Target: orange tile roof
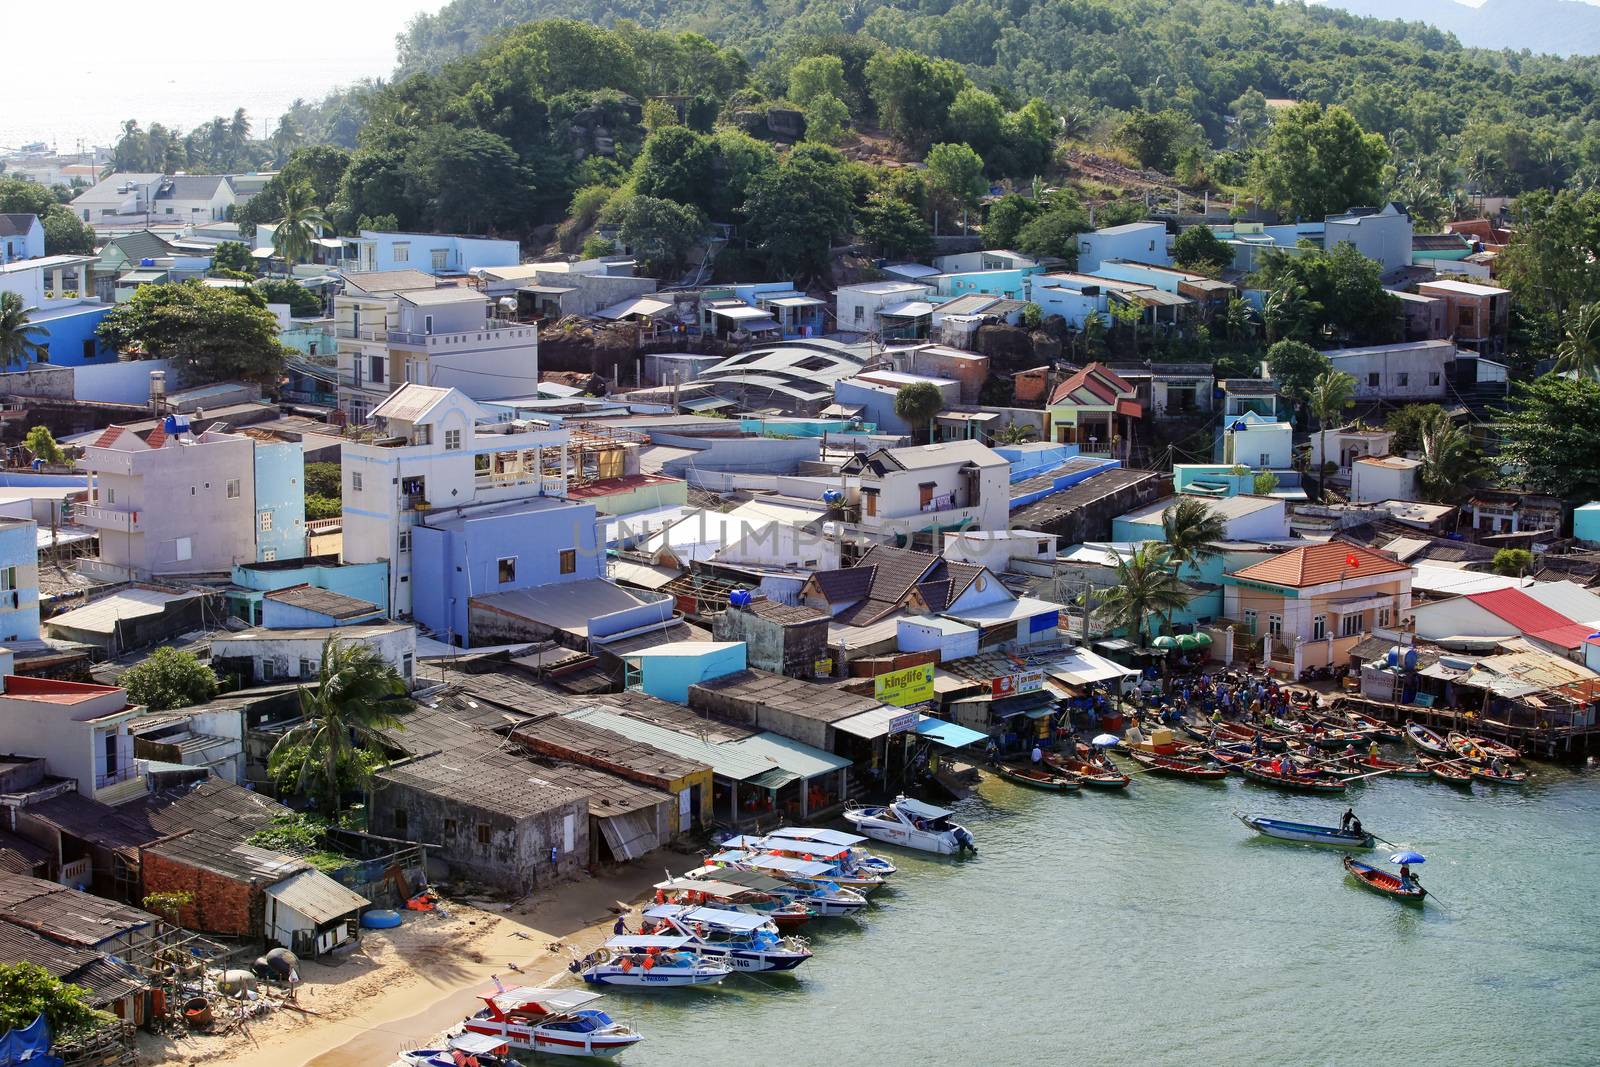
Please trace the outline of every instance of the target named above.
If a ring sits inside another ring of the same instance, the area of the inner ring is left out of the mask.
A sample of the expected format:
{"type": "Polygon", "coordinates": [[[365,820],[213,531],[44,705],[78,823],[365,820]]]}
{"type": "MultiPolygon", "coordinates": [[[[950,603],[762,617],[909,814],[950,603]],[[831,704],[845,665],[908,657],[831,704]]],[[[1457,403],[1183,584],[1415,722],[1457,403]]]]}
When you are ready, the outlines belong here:
{"type": "Polygon", "coordinates": [[[118,687],[58,680],[29,676],[6,675],[3,679],[4,697],[9,698],[59,704],[74,704],[108,694],[124,692],[118,687]]]}
{"type": "Polygon", "coordinates": [[[1411,572],[1410,566],[1361,546],[1338,541],[1333,541],[1294,549],[1233,573],[1233,577],[1282,586],[1307,587],[1377,574],[1411,572]]]}
{"type": "Polygon", "coordinates": [[[110,447],[124,431],[124,427],[113,425],[106,428],[104,432],[95,440],[92,447],[110,447]]]}
{"type": "Polygon", "coordinates": [[[1134,393],[1133,385],[1100,363],[1091,363],[1060,383],[1053,392],[1050,404],[1063,404],[1071,394],[1081,388],[1086,388],[1109,405],[1120,395],[1134,393]]]}

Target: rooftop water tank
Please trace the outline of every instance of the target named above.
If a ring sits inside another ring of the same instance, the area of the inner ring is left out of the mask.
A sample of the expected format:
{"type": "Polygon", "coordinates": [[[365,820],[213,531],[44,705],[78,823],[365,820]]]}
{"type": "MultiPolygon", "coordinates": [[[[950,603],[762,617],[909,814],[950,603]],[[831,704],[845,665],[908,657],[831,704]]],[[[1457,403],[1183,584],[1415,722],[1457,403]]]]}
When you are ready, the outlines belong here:
{"type": "Polygon", "coordinates": [[[729,595],[729,603],[731,607],[740,608],[747,608],[751,603],[753,598],[751,592],[747,589],[740,587],[731,591],[729,595]]]}

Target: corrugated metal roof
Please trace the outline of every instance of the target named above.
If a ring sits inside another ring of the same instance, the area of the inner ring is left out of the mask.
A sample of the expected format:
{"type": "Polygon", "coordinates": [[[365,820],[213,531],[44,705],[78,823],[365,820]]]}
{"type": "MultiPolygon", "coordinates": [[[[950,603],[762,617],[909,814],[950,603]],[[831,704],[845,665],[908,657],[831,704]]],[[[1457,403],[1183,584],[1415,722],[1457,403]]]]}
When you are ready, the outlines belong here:
{"type": "Polygon", "coordinates": [[[141,588],[130,588],[95,601],[87,605],[58,614],[45,621],[50,628],[58,626],[93,633],[112,634],[118,621],[161,614],[170,602],[192,600],[196,594],[184,593],[176,594],[141,588]]]}
{"type": "Polygon", "coordinates": [[[710,766],[715,774],[738,781],[751,779],[773,768],[776,762],[765,755],[738,747],[737,743],[718,744],[596,707],[574,709],[565,713],[566,717],[710,766]]]}
{"type": "Polygon", "coordinates": [[[266,893],[284,906],[318,924],[329,922],[370,905],[368,900],[315,869],[307,869],[267,888],[266,893]]]}
{"type": "Polygon", "coordinates": [[[404,421],[414,422],[424,417],[432,407],[449,395],[450,389],[433,387],[407,382],[371,412],[371,418],[392,418],[404,421]]]}
{"type": "Polygon", "coordinates": [[[770,760],[786,771],[808,778],[849,767],[851,761],[770,731],[730,744],[770,760]]]}

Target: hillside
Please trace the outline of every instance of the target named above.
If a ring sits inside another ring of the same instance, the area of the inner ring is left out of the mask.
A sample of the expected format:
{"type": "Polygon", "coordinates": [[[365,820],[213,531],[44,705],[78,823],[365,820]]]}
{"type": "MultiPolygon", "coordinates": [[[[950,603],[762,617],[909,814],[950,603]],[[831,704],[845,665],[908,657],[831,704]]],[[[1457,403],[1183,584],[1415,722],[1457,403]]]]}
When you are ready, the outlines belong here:
{"type": "Polygon", "coordinates": [[[1360,16],[1425,23],[1456,36],[1463,45],[1476,48],[1524,50],[1562,56],[1600,56],[1600,7],[1577,0],[1489,0],[1475,8],[1454,0],[1326,0],[1327,4],[1360,16]]]}

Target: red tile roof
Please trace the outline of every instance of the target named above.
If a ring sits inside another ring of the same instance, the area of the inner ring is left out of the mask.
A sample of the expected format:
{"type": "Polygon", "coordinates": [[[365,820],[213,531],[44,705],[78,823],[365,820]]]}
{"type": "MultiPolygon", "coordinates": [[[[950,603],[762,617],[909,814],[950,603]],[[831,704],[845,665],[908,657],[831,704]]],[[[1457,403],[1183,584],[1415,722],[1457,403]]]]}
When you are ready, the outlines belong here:
{"type": "Polygon", "coordinates": [[[1411,572],[1410,566],[1361,546],[1338,541],[1331,541],[1291,550],[1235,572],[1233,577],[1271,584],[1292,587],[1308,587],[1377,574],[1411,572]]]}
{"type": "Polygon", "coordinates": [[[93,442],[93,447],[110,447],[124,431],[124,427],[113,425],[106,428],[100,436],[93,442]]]}
{"type": "Polygon", "coordinates": [[[1466,598],[1528,636],[1568,649],[1580,648],[1592,632],[1590,628],[1571,619],[1538,602],[1519,589],[1507,588],[1489,592],[1470,594],[1466,598]]]}
{"type": "Polygon", "coordinates": [[[1100,363],[1092,363],[1060,383],[1052,393],[1050,404],[1064,404],[1072,393],[1083,387],[1107,404],[1112,404],[1121,395],[1134,393],[1134,386],[1100,363]]]}
{"type": "Polygon", "coordinates": [[[152,449],[161,447],[167,437],[163,424],[158,423],[157,426],[150,430],[144,439],[146,444],[152,449]]]}
{"type": "Polygon", "coordinates": [[[6,675],[3,679],[4,697],[62,704],[75,704],[103,695],[124,692],[120,687],[65,681],[29,676],[6,675]]]}

